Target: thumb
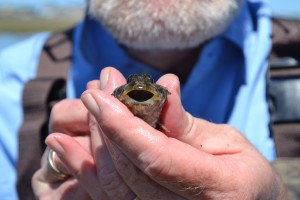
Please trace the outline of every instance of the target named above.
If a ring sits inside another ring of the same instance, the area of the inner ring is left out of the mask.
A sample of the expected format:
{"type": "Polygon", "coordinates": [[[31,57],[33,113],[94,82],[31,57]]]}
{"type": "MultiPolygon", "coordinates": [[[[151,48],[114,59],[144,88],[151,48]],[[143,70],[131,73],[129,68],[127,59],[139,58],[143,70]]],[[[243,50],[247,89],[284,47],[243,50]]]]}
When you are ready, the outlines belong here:
{"type": "Polygon", "coordinates": [[[175,138],[198,149],[210,154],[229,154],[239,152],[241,151],[241,147],[248,143],[242,134],[229,125],[219,125],[209,122],[205,120],[193,117],[192,115],[185,111],[181,101],[180,94],[180,83],[178,77],[172,74],[168,74],[161,77],[157,82],[159,84],[167,88],[170,93],[166,104],[163,109],[161,116],[161,122],[163,126],[165,126],[168,131],[165,132],[166,135],[170,137],[175,138]]]}
{"type": "Polygon", "coordinates": [[[191,130],[195,124],[194,119],[188,112],[186,112],[182,104],[180,94],[180,83],[178,77],[172,74],[167,74],[158,79],[157,83],[167,88],[170,93],[168,97],[167,101],[162,111],[160,121],[163,126],[169,131],[164,132],[168,136],[190,144],[195,139],[189,134],[191,130]]]}

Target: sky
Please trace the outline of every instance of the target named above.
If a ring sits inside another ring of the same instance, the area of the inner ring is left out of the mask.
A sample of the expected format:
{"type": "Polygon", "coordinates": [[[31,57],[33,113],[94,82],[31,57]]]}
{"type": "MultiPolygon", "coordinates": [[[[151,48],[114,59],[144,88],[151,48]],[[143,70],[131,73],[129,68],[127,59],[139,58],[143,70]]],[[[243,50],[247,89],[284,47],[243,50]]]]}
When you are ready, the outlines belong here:
{"type": "Polygon", "coordinates": [[[2,4],[3,5],[20,6],[31,7],[29,6],[34,6],[34,7],[52,4],[52,5],[64,7],[67,6],[79,6],[84,4],[85,2],[85,0],[0,0],[0,8],[2,4]]]}

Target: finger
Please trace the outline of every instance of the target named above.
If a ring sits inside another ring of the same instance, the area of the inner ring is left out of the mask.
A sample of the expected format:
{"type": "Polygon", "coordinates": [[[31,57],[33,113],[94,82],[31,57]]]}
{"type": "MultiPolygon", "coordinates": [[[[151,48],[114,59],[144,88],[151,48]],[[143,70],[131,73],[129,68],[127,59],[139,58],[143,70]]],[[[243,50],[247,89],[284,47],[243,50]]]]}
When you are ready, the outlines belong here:
{"type": "Polygon", "coordinates": [[[180,85],[178,77],[172,74],[167,74],[163,76],[157,81],[157,84],[159,84],[167,88],[170,94],[168,95],[166,104],[165,105],[162,111],[160,121],[161,119],[161,122],[169,131],[166,132],[167,135],[178,139],[186,141],[186,133],[188,129],[188,126],[191,124],[189,120],[189,116],[185,111],[181,103],[180,94],[180,85]]]}
{"type": "MultiPolygon", "coordinates": [[[[32,184],[35,195],[39,198],[41,197],[51,199],[72,199],[77,200],[86,199],[90,199],[88,193],[79,185],[78,181],[71,177],[64,180],[59,180],[49,171],[48,162],[47,157],[48,159],[49,148],[47,148],[43,155],[41,162],[41,167],[33,176],[32,180],[32,184]]],[[[57,156],[56,159],[52,161],[54,161],[58,169],[64,173],[68,173],[66,168],[57,156]]]]}
{"type": "MultiPolygon", "coordinates": [[[[126,200],[127,199],[131,200],[136,196],[125,183],[120,176],[116,170],[110,156],[102,137],[101,130],[100,130],[97,122],[93,116],[89,114],[89,127],[91,135],[91,139],[92,149],[96,165],[98,178],[100,184],[103,190],[110,199],[122,199],[126,200]]],[[[110,72],[111,68],[106,68],[101,71],[100,77],[100,81],[92,81],[88,83],[87,88],[90,89],[100,89],[102,84],[102,89],[109,88],[110,86],[106,87],[107,83],[105,83],[111,73],[113,74],[115,72],[110,72]]],[[[110,90],[108,89],[108,94],[110,90]]]]}
{"type": "Polygon", "coordinates": [[[89,132],[87,119],[88,115],[88,111],[87,110],[80,100],[76,100],[66,99],[55,104],[51,112],[50,118],[50,122],[49,129],[50,127],[50,132],[60,132],[65,133],[71,135],[85,135],[89,132]]]}
{"type": "Polygon", "coordinates": [[[157,182],[153,181],[150,177],[145,174],[130,161],[116,146],[110,142],[108,138],[106,138],[105,141],[108,147],[109,151],[112,156],[113,161],[116,168],[122,178],[126,183],[134,192],[139,199],[153,199],[160,200],[158,199],[169,200],[167,199],[174,200],[179,200],[183,199],[183,198],[158,184],[157,182]]]}
{"type": "Polygon", "coordinates": [[[90,116],[89,124],[91,133],[92,148],[97,170],[98,180],[103,190],[110,199],[122,199],[127,200],[125,199],[131,200],[136,196],[131,190],[125,183],[116,170],[108,151],[104,142],[101,131],[97,122],[93,116],[90,116]]]}
{"type": "Polygon", "coordinates": [[[64,134],[54,133],[47,137],[46,142],[49,147],[55,151],[61,160],[68,169],[72,176],[76,178],[90,195],[94,199],[107,198],[105,194],[98,183],[97,179],[97,175],[93,158],[92,157],[89,152],[86,151],[76,140],[69,136],[64,134]]]}
{"type": "Polygon", "coordinates": [[[98,80],[92,80],[94,81],[89,81],[87,84],[87,89],[100,89],[100,81],[98,80]]]}
{"type": "Polygon", "coordinates": [[[107,93],[107,94],[111,95],[114,89],[126,83],[126,79],[125,78],[119,71],[112,67],[107,67],[103,69],[100,74],[100,89],[107,93]]]}
{"type": "MultiPolygon", "coordinates": [[[[104,134],[121,149],[128,158],[148,176],[161,185],[187,198],[201,195],[202,191],[210,188],[216,186],[215,183],[220,183],[228,179],[224,173],[223,167],[228,165],[228,163],[224,164],[222,158],[216,157],[178,140],[167,136],[161,132],[154,129],[141,120],[137,118],[122,104],[116,99],[106,94],[102,91],[88,90],[82,96],[82,100],[89,110],[96,118],[104,134]],[[220,166],[219,168],[209,166],[220,166]]],[[[199,133],[201,134],[201,129],[198,129],[199,133]]],[[[193,128],[191,131],[195,131],[193,128]]]]}
{"type": "MultiPolygon", "coordinates": [[[[117,172],[111,159],[102,137],[101,131],[94,117],[90,116],[89,125],[93,150],[93,156],[94,154],[98,175],[98,179],[101,186],[107,195],[111,199],[132,199],[136,196],[125,183],[117,172]]],[[[110,95],[116,87],[121,85],[125,83],[125,79],[121,73],[115,69],[110,67],[106,67],[101,71],[100,76],[100,82],[95,81],[88,83],[88,89],[99,89],[99,88],[105,92],[110,95]]]]}
{"type": "MultiPolygon", "coordinates": [[[[88,90],[84,92],[81,98],[84,103],[92,114],[94,115],[97,121],[101,128],[103,127],[107,129],[111,128],[115,131],[115,135],[108,135],[108,137],[116,137],[113,141],[118,138],[118,132],[125,130],[129,133],[132,132],[134,135],[130,136],[131,139],[135,135],[137,140],[143,140],[146,136],[150,137],[147,140],[152,137],[160,137],[160,140],[166,139],[166,136],[160,132],[152,128],[142,120],[136,117],[128,110],[126,106],[110,95],[107,95],[105,92],[97,90],[88,90]],[[112,123],[110,122],[114,122],[114,126],[112,123]],[[126,121],[126,123],[122,122],[126,121]]],[[[105,134],[106,134],[106,130],[102,130],[105,134]]]]}
{"type": "Polygon", "coordinates": [[[82,188],[76,179],[72,178],[68,179],[63,182],[60,182],[52,183],[46,178],[45,177],[46,171],[45,173],[45,168],[41,168],[33,175],[32,182],[32,187],[34,191],[34,193],[37,199],[55,199],[76,200],[89,200],[90,198],[89,194],[82,188]]]}
{"type": "Polygon", "coordinates": [[[168,96],[168,100],[166,105],[163,110],[161,118],[162,124],[170,131],[166,133],[167,135],[189,144],[198,149],[214,155],[228,154],[232,154],[237,153],[242,151],[242,147],[247,143],[248,146],[249,144],[245,137],[232,127],[225,125],[218,125],[210,123],[204,120],[194,118],[188,113],[184,109],[181,103],[180,94],[180,86],[179,79],[175,76],[171,74],[166,75],[161,77],[157,82],[157,83],[167,87],[171,94],[168,96]]]}
{"type": "MultiPolygon", "coordinates": [[[[170,81],[170,76],[166,76],[165,82],[169,82],[171,93],[168,98],[168,103],[162,116],[165,123],[169,126],[166,127],[171,130],[168,134],[170,136],[178,139],[198,149],[214,155],[231,154],[241,152],[244,145],[249,145],[248,141],[237,131],[233,128],[225,125],[221,125],[217,126],[204,120],[197,119],[186,113],[182,107],[180,100],[178,85],[178,79],[171,76],[174,79],[170,81]]],[[[116,100],[110,97],[108,98],[96,91],[89,90],[83,93],[82,99],[91,112],[96,116],[110,109],[109,107],[118,112],[119,115],[123,113],[119,111],[124,111],[124,115],[117,123],[120,129],[130,129],[130,126],[135,126],[143,123],[145,127],[145,123],[133,117],[126,107],[116,100]],[[131,123],[122,123],[129,120],[129,116],[132,118],[131,123]],[[103,104],[103,108],[100,113],[98,103],[101,109],[101,101],[103,104]],[[93,102],[88,105],[89,98],[93,102]],[[96,101],[93,100],[94,97],[96,101]]],[[[102,122],[108,122],[104,118],[102,122]]],[[[110,112],[108,119],[113,112],[110,112]]],[[[164,82],[162,78],[160,82],[164,82]]],[[[100,119],[97,120],[101,123],[100,119]]]]}
{"type": "Polygon", "coordinates": [[[50,183],[60,183],[68,179],[69,177],[67,176],[71,174],[70,173],[67,168],[64,164],[56,154],[51,158],[49,158],[50,149],[48,146],[44,153],[42,158],[41,165],[42,168],[45,169],[45,179],[50,183]],[[67,175],[66,179],[64,180],[61,179],[56,177],[53,173],[53,170],[50,169],[49,164],[50,160],[48,159],[51,159],[54,166],[63,174],[67,175]]]}

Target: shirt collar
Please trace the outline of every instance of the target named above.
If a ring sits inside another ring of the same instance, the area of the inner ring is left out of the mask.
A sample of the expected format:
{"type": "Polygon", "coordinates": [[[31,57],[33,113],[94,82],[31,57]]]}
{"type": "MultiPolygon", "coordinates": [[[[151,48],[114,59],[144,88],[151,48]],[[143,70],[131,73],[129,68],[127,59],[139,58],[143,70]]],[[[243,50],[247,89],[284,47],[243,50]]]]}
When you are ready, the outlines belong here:
{"type": "Polygon", "coordinates": [[[242,6],[240,10],[229,26],[220,36],[220,37],[230,41],[242,50],[243,50],[244,46],[244,43],[249,34],[253,31],[253,23],[249,8],[248,2],[246,1],[245,1],[242,6]]]}

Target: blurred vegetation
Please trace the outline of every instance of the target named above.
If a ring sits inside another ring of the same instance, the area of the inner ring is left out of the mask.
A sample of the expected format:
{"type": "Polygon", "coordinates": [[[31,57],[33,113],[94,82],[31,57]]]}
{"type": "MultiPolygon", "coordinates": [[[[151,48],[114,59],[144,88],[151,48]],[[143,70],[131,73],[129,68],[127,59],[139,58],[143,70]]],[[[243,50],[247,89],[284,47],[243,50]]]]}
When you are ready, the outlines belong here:
{"type": "Polygon", "coordinates": [[[56,22],[58,21],[33,20],[28,22],[18,21],[5,21],[0,19],[0,30],[3,32],[30,32],[49,31],[56,31],[65,29],[73,25],[78,22],[76,21],[64,21],[56,22]]]}
{"type": "Polygon", "coordinates": [[[65,29],[79,22],[83,17],[84,13],[84,9],[71,9],[67,12],[63,9],[51,9],[45,10],[48,12],[39,11],[41,12],[35,12],[31,10],[11,9],[0,9],[0,32],[28,32],[51,31],[56,31],[60,30],[65,29]]]}

